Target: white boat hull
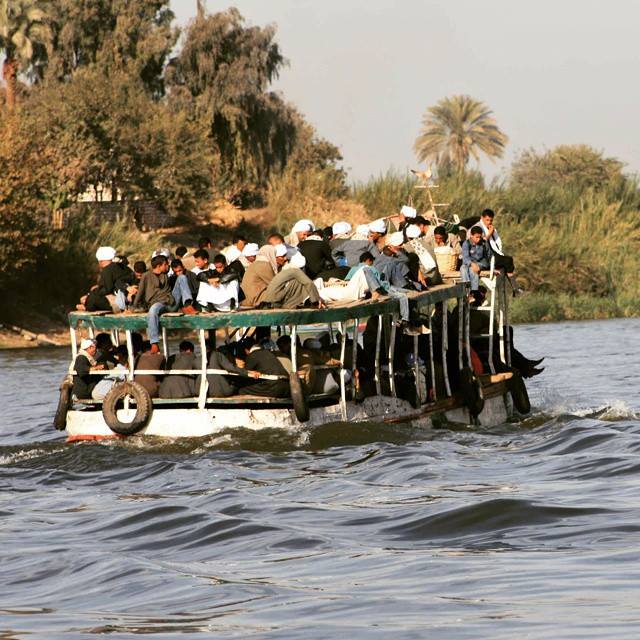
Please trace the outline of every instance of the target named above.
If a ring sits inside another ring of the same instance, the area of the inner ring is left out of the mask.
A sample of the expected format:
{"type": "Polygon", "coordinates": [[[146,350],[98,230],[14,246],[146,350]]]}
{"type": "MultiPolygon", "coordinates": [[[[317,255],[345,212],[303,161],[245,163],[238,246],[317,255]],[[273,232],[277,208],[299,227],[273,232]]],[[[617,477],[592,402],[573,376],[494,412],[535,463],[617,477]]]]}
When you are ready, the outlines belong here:
{"type": "MultiPolygon", "coordinates": [[[[465,424],[476,424],[482,426],[493,426],[504,423],[511,414],[511,400],[508,393],[487,398],[482,413],[473,421],[465,407],[451,408],[436,413],[427,406],[421,412],[402,399],[384,396],[368,397],[361,403],[346,402],[346,420],[339,404],[311,409],[309,421],[302,423],[297,420],[293,409],[281,408],[261,408],[257,409],[239,408],[155,408],[148,423],[137,435],[171,438],[186,438],[201,437],[239,428],[254,430],[281,429],[292,432],[338,422],[398,422],[406,420],[420,426],[430,427],[434,415],[444,416],[448,421],[465,424]]],[[[70,410],[67,415],[66,433],[71,440],[117,437],[107,425],[100,410],[70,410]]],[[[122,421],[131,420],[132,415],[128,416],[124,409],[117,413],[122,421]]]]}

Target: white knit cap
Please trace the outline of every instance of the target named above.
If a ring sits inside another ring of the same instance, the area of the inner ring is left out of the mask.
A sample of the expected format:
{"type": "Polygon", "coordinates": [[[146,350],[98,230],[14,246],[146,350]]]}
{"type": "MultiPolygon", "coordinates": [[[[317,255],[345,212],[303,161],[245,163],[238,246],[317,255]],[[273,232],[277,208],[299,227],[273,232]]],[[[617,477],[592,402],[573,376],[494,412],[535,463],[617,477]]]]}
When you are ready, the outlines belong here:
{"type": "Polygon", "coordinates": [[[351,232],[352,228],[351,224],[345,221],[341,221],[333,224],[332,229],[334,235],[343,234],[347,234],[351,232]]]}
{"type": "Polygon", "coordinates": [[[227,262],[230,263],[234,261],[240,257],[243,253],[234,245],[232,245],[227,249],[226,254],[227,262]]]}
{"type": "Polygon", "coordinates": [[[116,254],[116,250],[109,246],[102,246],[97,249],[96,254],[96,258],[99,262],[102,261],[112,261],[116,254]]]}
{"type": "Polygon", "coordinates": [[[402,232],[396,232],[389,235],[386,241],[386,245],[399,247],[404,244],[404,238],[402,232]]]}
{"type": "Polygon", "coordinates": [[[259,248],[258,244],[256,243],[250,243],[246,244],[242,251],[242,255],[246,256],[244,257],[249,257],[256,256],[258,252],[259,248]]]}
{"type": "Polygon", "coordinates": [[[407,238],[411,239],[415,239],[421,235],[421,231],[417,224],[411,224],[406,227],[405,231],[407,238]]]}
{"type": "Polygon", "coordinates": [[[369,230],[369,225],[365,224],[362,224],[357,226],[356,231],[357,234],[366,236],[368,234],[369,230]]]}
{"type": "Polygon", "coordinates": [[[383,219],[375,220],[368,225],[369,232],[386,233],[387,229],[385,221],[383,219]]]}
{"type": "Polygon", "coordinates": [[[298,220],[294,225],[291,230],[296,233],[300,232],[311,231],[313,230],[313,224],[308,220],[298,220]]]}
{"type": "Polygon", "coordinates": [[[401,209],[401,214],[408,218],[414,218],[417,216],[417,212],[415,208],[412,207],[407,205],[403,205],[401,209]]]}
{"type": "Polygon", "coordinates": [[[289,263],[292,266],[302,269],[306,266],[306,259],[301,252],[297,252],[290,258],[289,263]]]}
{"type": "Polygon", "coordinates": [[[275,253],[276,257],[282,257],[287,255],[287,246],[284,244],[277,244],[279,245],[275,245],[275,253]]]}
{"type": "Polygon", "coordinates": [[[96,344],[94,340],[88,338],[84,338],[80,343],[80,349],[85,350],[96,344]]]}

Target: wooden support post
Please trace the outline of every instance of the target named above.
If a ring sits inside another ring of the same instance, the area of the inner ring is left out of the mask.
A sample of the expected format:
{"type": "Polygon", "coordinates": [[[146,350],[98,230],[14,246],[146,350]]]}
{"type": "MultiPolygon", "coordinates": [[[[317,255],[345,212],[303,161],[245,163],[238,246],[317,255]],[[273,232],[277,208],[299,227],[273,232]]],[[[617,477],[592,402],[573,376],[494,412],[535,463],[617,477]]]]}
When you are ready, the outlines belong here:
{"type": "Polygon", "coordinates": [[[465,298],[464,302],[464,306],[465,330],[464,338],[466,357],[467,367],[472,368],[471,352],[470,337],[470,306],[468,298],[465,298]]]}
{"type": "Polygon", "coordinates": [[[294,373],[298,371],[297,362],[297,325],[292,325],[290,328],[290,337],[291,341],[290,343],[291,347],[290,352],[291,352],[292,370],[294,373]]]}
{"type": "Polygon", "coordinates": [[[346,323],[340,321],[339,326],[341,334],[340,353],[340,390],[341,396],[340,403],[343,422],[347,420],[346,393],[346,383],[345,379],[346,373],[344,366],[346,353],[346,323]]]}
{"type": "Polygon", "coordinates": [[[503,288],[503,298],[504,328],[505,337],[504,342],[504,346],[506,358],[505,362],[508,367],[511,367],[511,335],[509,317],[509,305],[507,291],[506,287],[507,281],[505,276],[505,280],[503,288]]]}
{"type": "Polygon", "coordinates": [[[357,352],[359,333],[359,320],[357,317],[354,321],[352,351],[352,400],[355,400],[356,393],[358,384],[357,373],[357,352]]]}
{"type": "Polygon", "coordinates": [[[167,329],[164,327],[162,327],[161,330],[162,343],[162,347],[163,353],[165,360],[167,360],[169,356],[168,348],[167,329]]]}
{"type": "Polygon", "coordinates": [[[132,339],[131,330],[126,329],[125,333],[129,367],[128,378],[131,381],[133,381],[134,375],[134,370],[135,358],[132,339]]]}
{"type": "Polygon", "coordinates": [[[495,265],[495,257],[493,256],[490,263],[490,279],[491,285],[490,308],[489,331],[489,346],[488,361],[491,373],[495,375],[494,350],[494,330],[496,303],[497,278],[494,271],[495,265]]]}
{"type": "Polygon", "coordinates": [[[458,363],[459,371],[463,370],[463,356],[465,341],[464,335],[465,331],[464,304],[464,297],[457,298],[458,314],[458,363]]]}
{"type": "Polygon", "coordinates": [[[413,338],[413,345],[414,367],[414,375],[416,387],[416,394],[418,401],[418,408],[422,405],[424,401],[422,394],[420,377],[419,354],[419,339],[416,334],[413,338]]]}
{"type": "Polygon", "coordinates": [[[432,395],[431,399],[434,403],[437,399],[435,372],[434,345],[433,336],[432,313],[431,305],[429,305],[428,310],[429,343],[430,361],[431,383],[432,395]]]}
{"type": "Polygon", "coordinates": [[[382,314],[377,317],[376,347],[375,355],[374,374],[376,389],[376,393],[378,396],[382,395],[381,388],[380,354],[382,333],[384,318],[382,314]]]}
{"type": "Polygon", "coordinates": [[[391,319],[391,324],[389,348],[389,358],[388,365],[390,389],[392,397],[397,397],[396,394],[394,370],[394,360],[396,336],[396,332],[397,314],[392,314],[391,319]]]}
{"type": "Polygon", "coordinates": [[[89,326],[88,329],[88,335],[91,340],[95,339],[95,330],[93,326],[89,326]]]}
{"type": "Polygon", "coordinates": [[[206,344],[205,331],[199,328],[198,333],[201,352],[201,376],[198,403],[198,409],[204,409],[206,405],[207,391],[208,387],[207,374],[207,346],[206,344]]]}
{"type": "Polygon", "coordinates": [[[445,395],[448,397],[452,397],[448,373],[448,364],[447,360],[448,346],[448,305],[447,301],[442,301],[442,329],[441,333],[442,351],[442,360],[443,374],[445,390],[445,395]]]}

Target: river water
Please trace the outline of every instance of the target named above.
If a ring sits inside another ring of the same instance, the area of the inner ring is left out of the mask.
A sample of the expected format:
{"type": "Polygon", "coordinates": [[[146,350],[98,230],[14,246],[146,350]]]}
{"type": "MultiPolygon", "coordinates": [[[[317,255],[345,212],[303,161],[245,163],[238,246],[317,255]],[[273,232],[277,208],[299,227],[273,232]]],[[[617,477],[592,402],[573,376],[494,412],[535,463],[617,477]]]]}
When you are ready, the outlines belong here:
{"type": "Polygon", "coordinates": [[[198,634],[219,638],[528,638],[535,639],[636,638],[640,633],[640,395],[640,320],[517,326],[515,343],[530,357],[546,355],[546,371],[528,385],[535,414],[524,422],[491,428],[420,430],[401,425],[370,427],[344,425],[293,438],[277,433],[228,436],[176,444],[64,444],[64,437],[50,427],[68,354],[62,350],[0,352],[0,636],[3,640],[150,636],[169,639],[198,634]]]}

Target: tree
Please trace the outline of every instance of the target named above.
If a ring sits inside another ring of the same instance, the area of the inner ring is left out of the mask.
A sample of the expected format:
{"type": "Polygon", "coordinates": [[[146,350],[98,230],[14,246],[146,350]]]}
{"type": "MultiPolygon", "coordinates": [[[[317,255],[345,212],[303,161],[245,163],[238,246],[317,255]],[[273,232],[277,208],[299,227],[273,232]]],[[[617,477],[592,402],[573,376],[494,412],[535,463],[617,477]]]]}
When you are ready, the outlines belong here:
{"type": "Polygon", "coordinates": [[[560,145],[539,155],[532,149],[522,152],[512,165],[510,178],[511,186],[525,188],[541,186],[575,186],[581,189],[592,187],[603,187],[624,179],[622,172],[624,163],[615,158],[604,157],[603,153],[587,145],[560,145]]]}
{"type": "Polygon", "coordinates": [[[8,111],[12,112],[15,107],[18,74],[22,72],[37,77],[41,72],[42,67],[47,57],[47,48],[52,34],[46,21],[46,14],[38,0],[0,0],[0,51],[5,57],[3,64],[3,77],[6,87],[6,103],[8,111]]]}
{"type": "Polygon", "coordinates": [[[164,90],[163,77],[165,65],[179,35],[179,30],[172,26],[174,15],[169,6],[169,0],[83,0],[51,0],[51,7],[53,30],[53,44],[47,76],[56,80],[69,80],[75,72],[85,67],[98,66],[105,74],[118,73],[130,74],[140,79],[147,90],[156,96],[161,96],[164,90]]]}
{"type": "Polygon", "coordinates": [[[188,211],[208,195],[211,185],[211,156],[203,127],[184,112],[172,110],[164,102],[152,100],[140,79],[120,71],[107,74],[95,66],[76,71],[71,81],[61,84],[52,84],[30,96],[28,117],[33,137],[39,136],[66,159],[66,165],[74,170],[62,184],[58,204],[66,204],[90,187],[108,187],[114,200],[119,197],[126,201],[142,198],[160,200],[173,214],[188,211]]]}
{"type": "Polygon", "coordinates": [[[188,26],[180,53],[169,65],[167,79],[172,88],[171,97],[193,109],[197,115],[208,123],[210,142],[216,158],[216,172],[218,188],[231,200],[241,203],[255,188],[264,189],[272,175],[282,171],[295,145],[298,119],[296,111],[277,94],[267,90],[285,61],[275,41],[275,27],[246,27],[240,13],[235,8],[208,16],[200,4],[198,15],[188,26]]]}
{"type": "Polygon", "coordinates": [[[434,162],[439,165],[452,165],[458,173],[464,171],[472,155],[478,162],[481,151],[491,159],[502,157],[508,138],[498,127],[490,109],[483,103],[465,95],[457,95],[440,100],[435,106],[428,108],[423,117],[421,131],[413,147],[419,162],[434,162]]]}

